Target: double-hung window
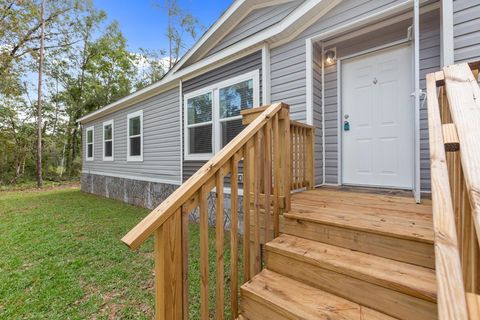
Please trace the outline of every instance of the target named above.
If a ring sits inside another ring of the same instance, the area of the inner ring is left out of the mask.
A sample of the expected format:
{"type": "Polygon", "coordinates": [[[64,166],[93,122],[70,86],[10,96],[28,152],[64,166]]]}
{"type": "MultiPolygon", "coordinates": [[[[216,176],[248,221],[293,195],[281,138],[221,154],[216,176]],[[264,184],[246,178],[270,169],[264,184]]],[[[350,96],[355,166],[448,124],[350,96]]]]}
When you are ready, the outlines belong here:
{"type": "Polygon", "coordinates": [[[127,115],[127,121],[128,126],[127,130],[127,153],[127,161],[143,161],[143,113],[141,110],[127,115]]]}
{"type": "Polygon", "coordinates": [[[93,161],[94,159],[94,127],[92,126],[93,127],[88,127],[86,130],[86,160],[89,161],[93,161]]]}
{"type": "Polygon", "coordinates": [[[103,123],[103,160],[106,161],[113,161],[114,159],[114,124],[113,120],[110,120],[103,123]]]}
{"type": "Polygon", "coordinates": [[[207,160],[232,140],[239,132],[243,130],[241,110],[252,108],[259,105],[259,71],[252,72],[221,82],[209,87],[188,94],[184,96],[185,110],[185,160],[207,160]]]}

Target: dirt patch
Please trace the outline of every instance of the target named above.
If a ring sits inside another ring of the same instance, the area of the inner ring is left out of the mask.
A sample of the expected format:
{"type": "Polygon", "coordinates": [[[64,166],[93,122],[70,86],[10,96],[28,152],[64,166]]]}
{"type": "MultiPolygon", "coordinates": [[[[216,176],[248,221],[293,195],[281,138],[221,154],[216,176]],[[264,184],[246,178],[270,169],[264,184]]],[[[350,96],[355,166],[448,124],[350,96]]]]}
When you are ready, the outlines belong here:
{"type": "Polygon", "coordinates": [[[15,192],[21,191],[22,192],[40,192],[56,190],[71,189],[79,189],[80,187],[80,183],[67,183],[69,184],[64,184],[56,186],[46,186],[41,188],[31,187],[12,187],[12,189],[0,190],[0,193],[15,192]]]}

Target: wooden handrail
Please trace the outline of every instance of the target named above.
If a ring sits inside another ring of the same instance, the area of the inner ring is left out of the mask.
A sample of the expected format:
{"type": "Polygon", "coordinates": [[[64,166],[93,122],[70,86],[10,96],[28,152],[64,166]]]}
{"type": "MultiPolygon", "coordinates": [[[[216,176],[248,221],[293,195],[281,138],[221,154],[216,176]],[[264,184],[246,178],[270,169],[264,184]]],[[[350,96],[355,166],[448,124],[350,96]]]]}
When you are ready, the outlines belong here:
{"type": "Polygon", "coordinates": [[[429,136],[431,167],[432,204],[435,239],[435,253],[437,284],[437,300],[440,319],[467,319],[467,314],[460,260],[454,214],[443,139],[439,105],[437,97],[436,81],[435,74],[427,74],[427,89],[429,136]]]}
{"type": "Polygon", "coordinates": [[[301,183],[313,187],[313,128],[290,124],[288,105],[277,103],[269,106],[241,112],[244,122],[249,123],[246,128],[127,234],[122,241],[132,249],[138,248],[150,234],[155,234],[155,285],[156,319],[186,319],[188,312],[188,215],[198,208],[200,224],[200,319],[208,319],[212,310],[209,306],[209,213],[208,196],[215,194],[215,229],[216,278],[215,287],[216,292],[215,309],[216,319],[222,319],[225,307],[224,295],[225,291],[224,249],[225,229],[224,231],[225,212],[224,185],[229,175],[230,192],[230,251],[231,255],[230,272],[230,301],[233,318],[238,318],[239,266],[238,238],[243,238],[243,283],[262,270],[262,245],[269,241],[279,234],[279,215],[290,208],[290,199],[292,168],[290,161],[291,157],[291,141],[295,141],[295,153],[302,151],[309,155],[301,155],[304,176],[312,181],[301,183]],[[238,199],[239,183],[237,177],[240,169],[243,169],[243,235],[239,234],[239,203],[238,199]],[[289,139],[291,127],[295,131],[293,140],[289,139]]]}
{"type": "Polygon", "coordinates": [[[267,108],[239,134],[231,141],[218,153],[203,166],[165,200],[122,238],[122,242],[132,249],[136,249],[157,229],[169,218],[190,198],[197,192],[202,185],[203,185],[237,152],[263,127],[268,120],[282,108],[288,108],[288,106],[282,103],[276,103],[267,108]]]}
{"type": "Polygon", "coordinates": [[[446,320],[476,319],[480,309],[478,304],[480,291],[480,183],[480,89],[470,67],[480,65],[476,63],[471,65],[463,64],[448,66],[441,71],[427,75],[428,118],[430,146],[433,216],[435,239],[435,254],[439,319],[446,320]],[[436,88],[440,88],[438,97],[436,88]]]}

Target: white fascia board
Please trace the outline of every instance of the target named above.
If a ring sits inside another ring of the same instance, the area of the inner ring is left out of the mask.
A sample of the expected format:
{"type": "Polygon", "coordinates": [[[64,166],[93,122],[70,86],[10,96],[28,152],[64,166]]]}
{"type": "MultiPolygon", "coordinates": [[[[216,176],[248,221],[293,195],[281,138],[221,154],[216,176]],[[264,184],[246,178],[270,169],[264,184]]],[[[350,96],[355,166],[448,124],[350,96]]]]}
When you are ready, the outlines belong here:
{"type": "MultiPolygon", "coordinates": [[[[329,10],[321,10],[325,7],[329,7],[332,2],[336,3],[341,0],[310,0],[301,5],[281,22],[254,35],[240,42],[228,47],[223,50],[182,69],[176,72],[176,76],[179,77],[184,76],[198,69],[204,68],[225,58],[247,49],[255,46],[285,31],[294,23],[298,20],[306,13],[310,11],[320,10],[325,15],[329,10]]],[[[316,19],[321,18],[317,16],[316,19]]]]}
{"type": "MultiPolygon", "coordinates": [[[[155,83],[98,110],[79,119],[77,122],[83,123],[97,118],[104,115],[122,108],[144,100],[177,85],[179,79],[186,77],[196,71],[210,67],[219,67],[219,62],[226,61],[230,61],[258,50],[261,48],[263,42],[285,31],[305,14],[312,11],[322,13],[315,16],[315,20],[317,20],[331,9],[334,5],[338,4],[341,0],[307,0],[289,15],[281,22],[240,42],[180,70],[167,73],[163,79],[155,83]]],[[[201,71],[206,72],[206,70],[201,71]]]]}

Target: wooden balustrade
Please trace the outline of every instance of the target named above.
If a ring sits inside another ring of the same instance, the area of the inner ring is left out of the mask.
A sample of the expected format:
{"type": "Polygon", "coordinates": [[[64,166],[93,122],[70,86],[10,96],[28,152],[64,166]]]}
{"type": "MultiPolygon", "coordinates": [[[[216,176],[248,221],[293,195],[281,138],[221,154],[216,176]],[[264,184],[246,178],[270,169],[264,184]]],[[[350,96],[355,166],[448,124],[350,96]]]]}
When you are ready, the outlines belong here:
{"type": "Polygon", "coordinates": [[[290,127],[292,152],[291,151],[292,174],[292,184],[291,188],[292,190],[304,188],[311,189],[314,187],[314,141],[315,138],[314,133],[314,127],[297,121],[291,121],[290,127]]]}
{"type": "Polygon", "coordinates": [[[235,138],[128,233],[122,240],[128,246],[133,249],[138,248],[150,234],[155,234],[155,285],[156,319],[187,319],[188,313],[188,215],[198,208],[200,225],[200,319],[208,319],[210,314],[215,310],[216,319],[223,319],[225,306],[224,243],[225,232],[224,227],[224,187],[227,176],[230,186],[230,216],[231,220],[230,237],[230,300],[233,319],[238,317],[238,301],[239,285],[247,281],[262,269],[261,245],[277,236],[279,232],[279,215],[289,209],[292,173],[290,143],[290,129],[294,129],[296,172],[296,187],[313,187],[313,131],[311,127],[298,124],[290,125],[288,105],[280,103],[242,112],[247,127],[235,138]],[[215,231],[216,283],[209,283],[208,247],[209,211],[207,198],[213,191],[215,195],[215,231]],[[243,169],[243,234],[239,235],[239,186],[237,175],[243,169]],[[239,254],[243,254],[243,282],[239,281],[239,254]],[[215,286],[216,301],[209,301],[209,286],[215,286]],[[243,243],[243,253],[239,252],[239,237],[243,243]]]}
{"type": "Polygon", "coordinates": [[[467,63],[445,67],[442,71],[427,75],[427,92],[432,185],[433,214],[435,237],[435,251],[438,294],[439,319],[477,319],[480,312],[480,256],[479,251],[480,233],[480,89],[477,81],[478,71],[472,70],[467,63]]]}

